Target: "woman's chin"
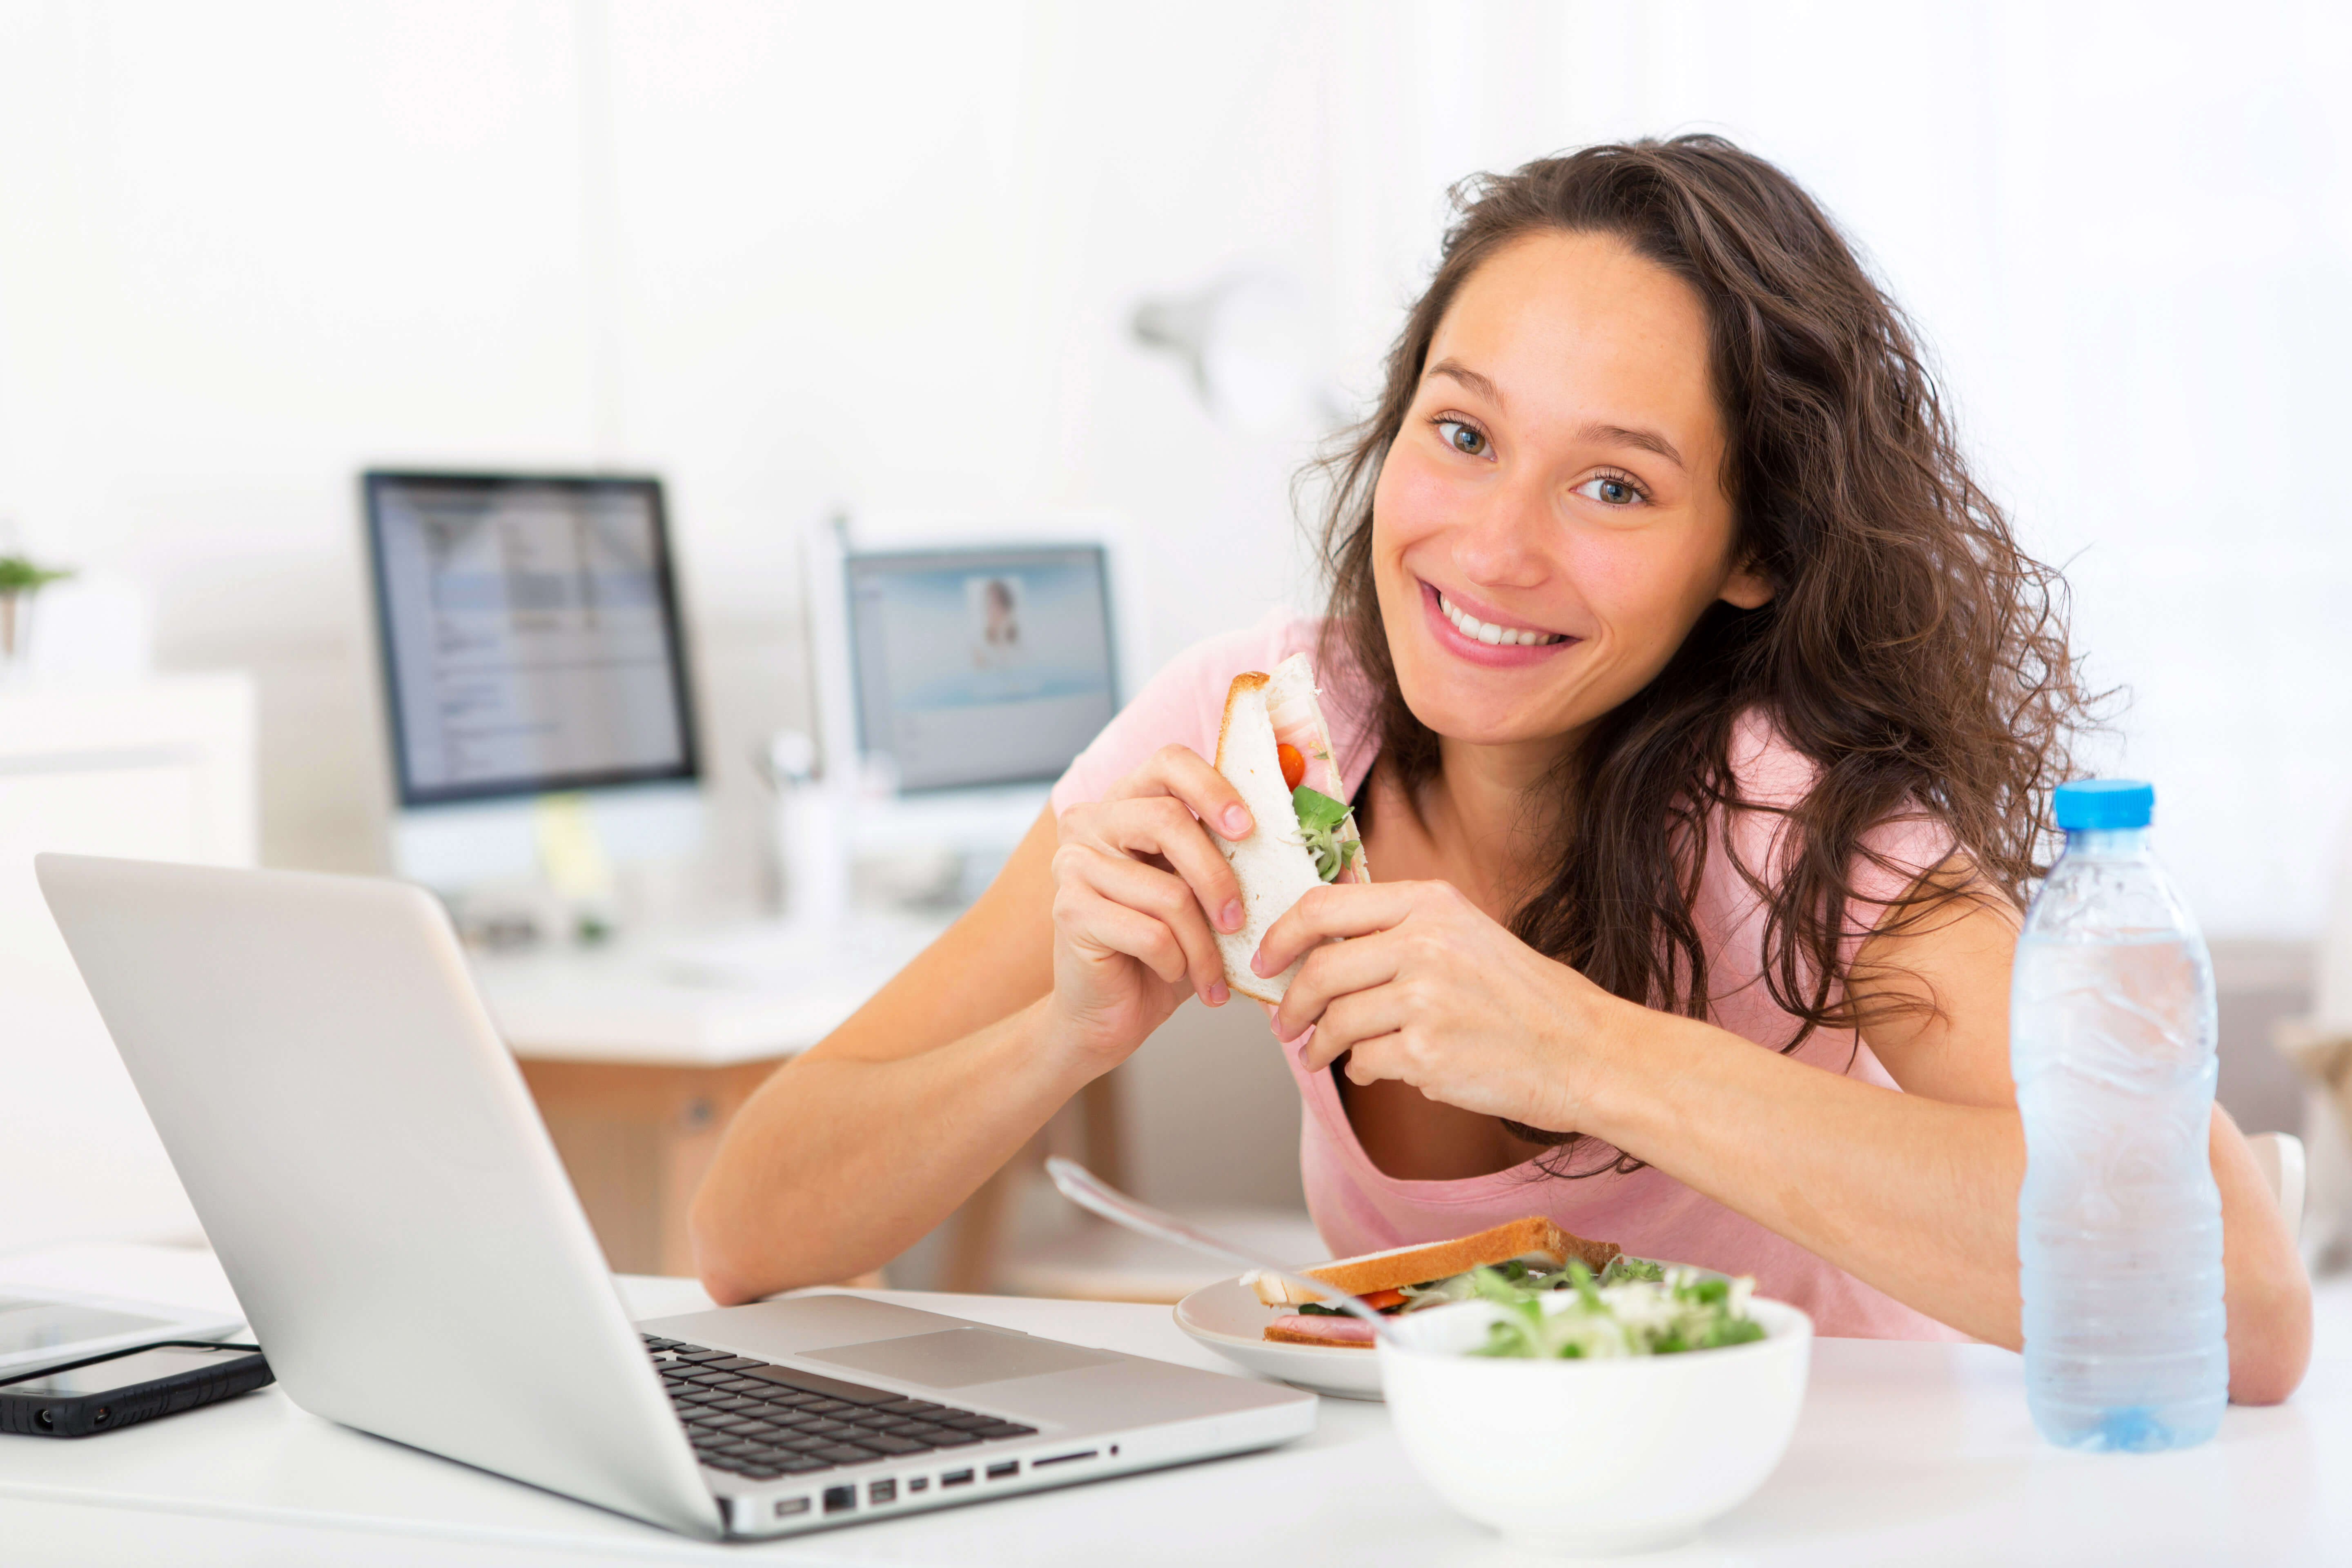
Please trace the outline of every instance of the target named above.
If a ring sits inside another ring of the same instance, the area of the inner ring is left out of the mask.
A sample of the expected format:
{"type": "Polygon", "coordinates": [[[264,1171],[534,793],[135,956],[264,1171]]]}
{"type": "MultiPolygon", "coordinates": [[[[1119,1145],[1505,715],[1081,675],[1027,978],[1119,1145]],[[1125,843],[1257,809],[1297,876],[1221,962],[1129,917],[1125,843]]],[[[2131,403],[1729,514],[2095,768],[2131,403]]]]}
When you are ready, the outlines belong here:
{"type": "Polygon", "coordinates": [[[1580,727],[1574,718],[1552,715],[1549,704],[1537,704],[1492,689],[1464,689],[1464,683],[1442,679],[1417,679],[1400,665],[1400,686],[1409,709],[1420,722],[1441,738],[1471,745],[1503,746],[1560,740],[1580,727]]]}

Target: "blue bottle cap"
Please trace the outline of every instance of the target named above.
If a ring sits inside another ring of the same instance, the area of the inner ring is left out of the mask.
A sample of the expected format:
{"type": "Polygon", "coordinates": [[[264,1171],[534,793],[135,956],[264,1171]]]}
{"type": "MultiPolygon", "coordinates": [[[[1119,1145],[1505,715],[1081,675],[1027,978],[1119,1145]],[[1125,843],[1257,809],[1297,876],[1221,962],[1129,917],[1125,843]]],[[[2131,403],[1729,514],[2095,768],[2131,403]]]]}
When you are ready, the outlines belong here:
{"type": "Polygon", "coordinates": [[[2155,793],[2150,783],[2122,779],[2093,779],[2068,782],[2058,785],[2053,797],[2057,826],[2064,830],[2141,828],[2150,825],[2155,793]]]}

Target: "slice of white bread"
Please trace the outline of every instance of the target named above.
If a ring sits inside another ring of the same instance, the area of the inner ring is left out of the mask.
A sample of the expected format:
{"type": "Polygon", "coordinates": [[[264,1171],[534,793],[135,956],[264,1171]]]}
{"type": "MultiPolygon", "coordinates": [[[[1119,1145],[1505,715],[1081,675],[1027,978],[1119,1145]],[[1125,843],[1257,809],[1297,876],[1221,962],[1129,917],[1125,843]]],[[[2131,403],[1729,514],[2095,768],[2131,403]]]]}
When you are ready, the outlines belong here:
{"type": "MultiPolygon", "coordinates": [[[[1312,853],[1307,849],[1278,758],[1275,712],[1302,731],[1300,751],[1307,760],[1307,784],[1329,795],[1341,788],[1327,731],[1315,700],[1311,668],[1304,655],[1294,655],[1271,672],[1244,672],[1230,684],[1213,764],[1240,795],[1256,826],[1250,836],[1237,842],[1216,838],[1240,885],[1245,919],[1239,931],[1216,933],[1228,985],[1234,993],[1268,1004],[1279,1004],[1297,964],[1273,977],[1258,977],[1249,965],[1268,928],[1307,892],[1321,885],[1312,853]]],[[[1360,847],[1342,878],[1370,880],[1360,847]]],[[[1353,837],[1352,823],[1343,837],[1353,837]]]]}
{"type": "MultiPolygon", "coordinates": [[[[1530,1216],[1454,1240],[1394,1248],[1296,1271],[1356,1296],[1445,1279],[1478,1267],[1491,1267],[1514,1259],[1557,1268],[1575,1256],[1597,1272],[1622,1252],[1617,1243],[1590,1241],[1568,1232],[1546,1216],[1530,1216]]],[[[1297,1305],[1318,1299],[1299,1287],[1254,1269],[1241,1277],[1265,1306],[1297,1305]]]]}

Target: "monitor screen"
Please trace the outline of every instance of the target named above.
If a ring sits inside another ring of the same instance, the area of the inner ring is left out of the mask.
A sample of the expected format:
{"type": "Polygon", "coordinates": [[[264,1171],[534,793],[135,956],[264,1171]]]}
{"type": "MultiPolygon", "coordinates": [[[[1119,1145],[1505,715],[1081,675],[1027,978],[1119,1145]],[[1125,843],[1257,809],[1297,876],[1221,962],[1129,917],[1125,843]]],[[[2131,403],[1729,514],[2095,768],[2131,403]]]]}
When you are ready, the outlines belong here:
{"type": "Polygon", "coordinates": [[[678,615],[660,488],[657,480],[377,473],[365,475],[366,507],[400,801],[404,806],[604,785],[696,778],[698,773],[678,615]]]}
{"type": "Polygon", "coordinates": [[[1099,546],[1076,545],[851,554],[845,563],[860,747],[891,759],[900,789],[919,791],[1056,778],[1113,717],[1116,688],[1105,557],[1099,546]]]}

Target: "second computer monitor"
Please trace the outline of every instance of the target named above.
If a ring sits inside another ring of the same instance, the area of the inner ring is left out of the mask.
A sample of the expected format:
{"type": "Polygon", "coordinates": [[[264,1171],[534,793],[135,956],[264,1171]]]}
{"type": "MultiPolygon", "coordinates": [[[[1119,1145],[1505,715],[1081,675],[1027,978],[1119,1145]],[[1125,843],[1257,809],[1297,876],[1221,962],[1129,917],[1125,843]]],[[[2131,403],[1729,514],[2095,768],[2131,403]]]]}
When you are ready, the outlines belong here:
{"type": "Polygon", "coordinates": [[[1099,546],[1074,544],[853,552],[844,559],[859,749],[868,759],[885,761],[901,791],[926,791],[1053,780],[1107,724],[1115,711],[1117,686],[1106,554],[1099,546]]]}
{"type": "Polygon", "coordinates": [[[679,616],[659,483],[650,479],[375,472],[363,476],[399,803],[404,808],[604,786],[693,781],[698,773],[679,616]]]}

